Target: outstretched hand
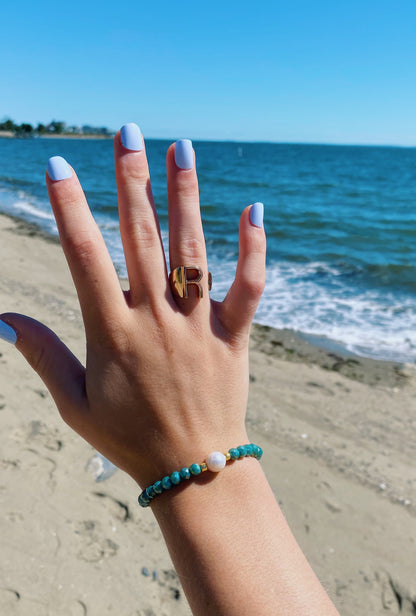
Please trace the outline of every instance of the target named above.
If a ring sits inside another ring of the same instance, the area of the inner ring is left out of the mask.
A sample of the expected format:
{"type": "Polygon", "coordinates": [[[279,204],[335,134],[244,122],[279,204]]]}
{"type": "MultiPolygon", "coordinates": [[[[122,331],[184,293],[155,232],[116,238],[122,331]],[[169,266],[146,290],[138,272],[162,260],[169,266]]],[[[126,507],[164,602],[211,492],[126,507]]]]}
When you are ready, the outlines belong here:
{"type": "MultiPolygon", "coordinates": [[[[179,141],[167,150],[167,174],[169,213],[169,268],[189,267],[188,297],[183,297],[181,282],[168,274],[153,200],[142,135],[136,125],[125,125],[115,137],[115,162],[120,225],[130,288],[123,292],[103,239],[89,209],[74,171],[58,156],[48,161],[47,185],[62,244],[78,294],[85,327],[87,347],[86,367],[82,366],[57,336],[42,324],[24,316],[11,313],[0,316],[0,335],[15,343],[47,385],[64,420],[113,463],[130,474],[143,489],[173,471],[202,460],[213,450],[225,451],[247,442],[245,418],[248,390],[248,346],[250,326],[265,283],[265,237],[262,223],[263,205],[257,202],[244,210],[240,219],[239,256],[235,279],[223,302],[210,301],[206,248],[201,222],[194,154],[190,141],[179,141]]],[[[251,457],[230,466],[213,482],[191,482],[186,490],[175,490],[174,498],[155,500],[152,508],[195,616],[251,614],[293,616],[300,614],[339,616],[293,537],[259,463],[251,457]]]]}
{"type": "Polygon", "coordinates": [[[248,341],[251,322],[264,286],[266,241],[262,224],[262,205],[256,203],[242,212],[239,233],[239,258],[235,279],[223,303],[209,299],[207,257],[199,206],[198,185],[192,144],[186,140],[171,145],[167,153],[167,177],[169,212],[169,258],[171,271],[180,266],[198,266],[202,272],[200,298],[198,284],[188,284],[188,298],[178,297],[169,278],[151,188],[144,143],[138,127],[130,123],[117,132],[114,143],[120,226],[129,280],[129,291],[123,292],[101,234],[93,218],[75,173],[63,159],[56,157],[50,160],[46,181],[62,244],[78,294],[85,327],[87,350],[86,368],[81,364],[55,334],[42,324],[22,315],[8,313],[0,317],[17,332],[17,346],[44,381],[52,395],[64,420],[106,457],[144,486],[170,471],[199,459],[213,449],[225,450],[248,441],[245,428],[245,415],[248,391],[248,341]]]}

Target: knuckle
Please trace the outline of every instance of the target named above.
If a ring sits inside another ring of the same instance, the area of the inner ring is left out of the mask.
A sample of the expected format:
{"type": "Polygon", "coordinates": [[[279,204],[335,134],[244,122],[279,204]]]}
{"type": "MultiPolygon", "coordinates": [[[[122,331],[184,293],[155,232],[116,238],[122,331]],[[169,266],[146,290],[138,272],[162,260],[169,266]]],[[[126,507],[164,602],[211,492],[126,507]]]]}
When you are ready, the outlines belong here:
{"type": "Polygon", "coordinates": [[[148,168],[140,159],[139,162],[135,156],[132,160],[130,157],[124,157],[120,162],[117,170],[117,174],[120,180],[122,180],[126,187],[135,190],[139,186],[145,186],[149,183],[150,184],[148,168]]]}
{"type": "Polygon", "coordinates": [[[246,276],[243,282],[245,289],[246,294],[249,300],[256,300],[261,297],[265,287],[265,279],[264,274],[260,276],[246,276]]]}
{"type": "Polygon", "coordinates": [[[137,245],[142,249],[152,248],[158,240],[158,234],[156,229],[154,220],[150,220],[149,218],[143,218],[139,221],[134,221],[129,227],[130,239],[137,245]]]}
{"type": "Polygon", "coordinates": [[[200,240],[194,237],[186,237],[181,240],[180,246],[180,250],[181,254],[185,261],[189,261],[195,259],[200,259],[204,252],[204,243],[200,240]]]}
{"type": "Polygon", "coordinates": [[[40,375],[46,374],[48,371],[48,367],[50,363],[50,359],[48,355],[44,346],[41,345],[33,349],[25,356],[30,366],[40,375]]]}
{"type": "Polygon", "coordinates": [[[65,245],[70,255],[78,260],[82,265],[88,266],[95,256],[97,249],[97,237],[90,234],[81,233],[76,235],[72,234],[67,236],[65,239],[65,245]]]}
{"type": "Polygon", "coordinates": [[[138,188],[142,190],[142,189],[147,187],[150,182],[148,174],[148,170],[143,168],[142,166],[133,166],[125,170],[124,180],[129,188],[133,190],[138,188]]]}

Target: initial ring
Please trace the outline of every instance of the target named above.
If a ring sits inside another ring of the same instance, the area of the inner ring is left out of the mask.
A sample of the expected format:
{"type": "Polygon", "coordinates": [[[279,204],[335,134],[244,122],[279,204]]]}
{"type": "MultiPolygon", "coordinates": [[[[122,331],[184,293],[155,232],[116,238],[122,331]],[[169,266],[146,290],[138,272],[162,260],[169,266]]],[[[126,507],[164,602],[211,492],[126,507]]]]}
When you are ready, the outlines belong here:
{"type": "MultiPolygon", "coordinates": [[[[201,282],[200,282],[203,276],[203,272],[201,268],[197,266],[180,266],[171,271],[169,278],[173,291],[178,297],[187,299],[189,297],[188,292],[188,285],[196,285],[198,292],[198,297],[203,298],[203,290],[201,282]]],[[[208,272],[208,289],[211,290],[212,286],[212,276],[210,272],[208,272]]]]}

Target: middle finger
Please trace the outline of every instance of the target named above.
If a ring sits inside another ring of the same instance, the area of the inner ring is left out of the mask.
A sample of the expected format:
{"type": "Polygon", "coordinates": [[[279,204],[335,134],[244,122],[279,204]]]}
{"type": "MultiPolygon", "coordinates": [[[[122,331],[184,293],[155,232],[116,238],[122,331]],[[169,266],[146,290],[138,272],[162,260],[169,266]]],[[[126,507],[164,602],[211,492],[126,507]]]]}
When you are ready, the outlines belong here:
{"type": "Polygon", "coordinates": [[[158,302],[166,291],[167,279],[167,272],[159,226],[151,189],[149,172],[143,140],[139,127],[134,124],[125,124],[117,134],[114,141],[115,161],[121,235],[129,278],[131,304],[136,305],[145,300],[153,300],[158,302]]]}

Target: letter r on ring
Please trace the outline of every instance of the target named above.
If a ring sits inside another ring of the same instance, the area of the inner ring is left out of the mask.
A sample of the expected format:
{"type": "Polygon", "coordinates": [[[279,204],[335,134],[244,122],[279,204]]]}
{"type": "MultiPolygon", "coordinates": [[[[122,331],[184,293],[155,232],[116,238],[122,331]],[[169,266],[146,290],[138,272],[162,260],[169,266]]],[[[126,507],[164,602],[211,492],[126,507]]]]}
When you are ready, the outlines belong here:
{"type": "Polygon", "coordinates": [[[196,285],[198,289],[198,297],[203,298],[203,292],[202,285],[200,284],[203,274],[201,268],[194,266],[180,266],[172,271],[171,276],[174,289],[180,298],[188,298],[188,285],[196,285]],[[196,277],[188,277],[188,272],[190,276],[192,272],[197,273],[196,277]]]}

